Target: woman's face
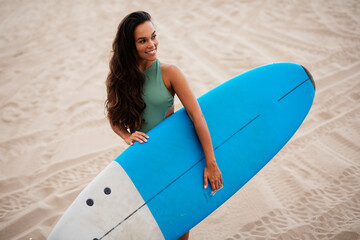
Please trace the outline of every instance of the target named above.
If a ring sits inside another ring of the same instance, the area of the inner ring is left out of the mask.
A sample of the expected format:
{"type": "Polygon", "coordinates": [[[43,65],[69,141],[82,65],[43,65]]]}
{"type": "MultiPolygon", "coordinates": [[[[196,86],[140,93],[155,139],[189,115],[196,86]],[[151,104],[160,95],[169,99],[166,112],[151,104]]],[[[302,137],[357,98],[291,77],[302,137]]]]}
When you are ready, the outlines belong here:
{"type": "Polygon", "coordinates": [[[147,21],[142,24],[138,25],[135,29],[134,34],[135,43],[138,55],[138,63],[139,65],[146,64],[147,62],[151,63],[157,59],[157,48],[158,42],[156,32],[153,25],[150,21],[147,21]]]}

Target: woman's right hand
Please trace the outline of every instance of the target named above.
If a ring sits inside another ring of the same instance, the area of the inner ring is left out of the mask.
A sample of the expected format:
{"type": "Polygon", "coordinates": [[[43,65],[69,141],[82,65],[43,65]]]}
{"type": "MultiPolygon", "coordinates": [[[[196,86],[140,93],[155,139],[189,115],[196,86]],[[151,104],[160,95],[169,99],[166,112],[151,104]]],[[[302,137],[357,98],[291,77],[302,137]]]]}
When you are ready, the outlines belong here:
{"type": "Polygon", "coordinates": [[[136,131],[124,139],[127,144],[129,145],[133,145],[133,143],[137,141],[138,142],[140,143],[147,142],[147,140],[149,137],[149,136],[142,132],[136,131]]]}

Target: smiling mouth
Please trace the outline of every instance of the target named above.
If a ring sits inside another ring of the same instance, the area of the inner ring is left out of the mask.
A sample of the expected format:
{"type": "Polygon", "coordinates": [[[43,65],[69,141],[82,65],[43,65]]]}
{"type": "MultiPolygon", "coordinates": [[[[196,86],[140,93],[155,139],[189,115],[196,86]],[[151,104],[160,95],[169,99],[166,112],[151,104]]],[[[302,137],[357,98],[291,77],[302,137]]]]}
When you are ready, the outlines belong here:
{"type": "Polygon", "coordinates": [[[146,52],[144,53],[149,54],[151,55],[156,54],[157,50],[158,49],[153,49],[152,51],[146,52]]]}

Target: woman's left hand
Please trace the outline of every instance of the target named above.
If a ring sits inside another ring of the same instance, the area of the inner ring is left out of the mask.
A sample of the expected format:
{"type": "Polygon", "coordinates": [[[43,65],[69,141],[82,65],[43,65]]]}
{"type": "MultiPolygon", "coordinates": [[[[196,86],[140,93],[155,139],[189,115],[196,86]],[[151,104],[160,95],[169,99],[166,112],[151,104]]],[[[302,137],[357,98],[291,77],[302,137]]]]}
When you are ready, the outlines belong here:
{"type": "Polygon", "coordinates": [[[206,190],[209,180],[212,190],[213,191],[218,190],[223,184],[222,174],[221,174],[220,170],[217,165],[216,162],[215,163],[209,164],[207,164],[204,170],[204,187],[206,190]]]}

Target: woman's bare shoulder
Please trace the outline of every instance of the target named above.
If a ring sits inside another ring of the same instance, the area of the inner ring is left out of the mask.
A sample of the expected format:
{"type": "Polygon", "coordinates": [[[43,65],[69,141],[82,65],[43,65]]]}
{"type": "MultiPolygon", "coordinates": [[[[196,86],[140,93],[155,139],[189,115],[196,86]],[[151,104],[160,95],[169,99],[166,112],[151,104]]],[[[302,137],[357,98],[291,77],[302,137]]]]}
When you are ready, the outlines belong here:
{"type": "Polygon", "coordinates": [[[165,63],[161,62],[161,70],[163,74],[170,77],[171,76],[175,76],[182,73],[181,69],[176,65],[174,64],[165,63]]]}

